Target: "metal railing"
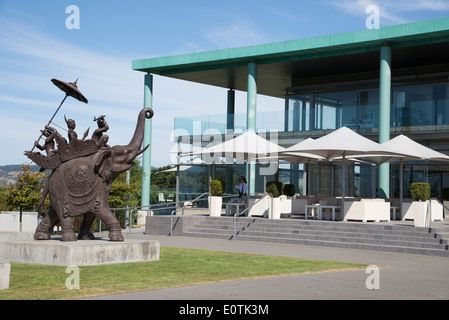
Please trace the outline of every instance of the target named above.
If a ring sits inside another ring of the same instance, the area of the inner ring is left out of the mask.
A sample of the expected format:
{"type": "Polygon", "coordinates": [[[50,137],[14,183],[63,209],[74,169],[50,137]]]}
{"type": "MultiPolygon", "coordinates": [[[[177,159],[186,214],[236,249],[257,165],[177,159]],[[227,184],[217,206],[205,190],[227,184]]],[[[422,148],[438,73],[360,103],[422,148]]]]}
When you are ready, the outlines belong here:
{"type": "Polygon", "coordinates": [[[170,216],[171,214],[170,225],[170,235],[168,236],[172,236],[173,230],[173,216],[174,212],[175,214],[180,211],[184,211],[184,209],[190,206],[193,206],[193,203],[196,201],[202,201],[206,199],[201,199],[203,196],[208,195],[210,194],[208,193],[204,193],[202,194],[193,200],[189,200],[184,202],[184,206],[180,207],[175,207],[177,208],[176,210],[172,210],[170,216]]]}
{"type": "MultiPolygon", "coordinates": [[[[150,211],[154,208],[158,209],[167,210],[173,209],[170,214],[171,217],[170,236],[172,236],[173,228],[173,215],[181,211],[183,211],[187,208],[193,206],[195,202],[201,201],[208,200],[208,198],[203,198],[204,196],[208,196],[211,194],[207,192],[202,194],[196,198],[192,200],[188,200],[182,201],[184,205],[182,206],[177,206],[177,201],[166,203],[164,204],[172,204],[172,206],[167,206],[161,207],[161,203],[144,206],[138,206],[118,208],[111,208],[115,215],[116,210],[117,211],[125,210],[129,211],[128,221],[129,235],[132,231],[132,217],[137,211],[142,210],[150,211]]],[[[228,198],[235,197],[235,195],[231,195],[227,196],[222,196],[222,198],[228,198]]],[[[99,232],[101,232],[101,226],[102,222],[99,218],[99,232]]]]}
{"type": "Polygon", "coordinates": [[[246,212],[248,212],[257,204],[264,199],[268,197],[268,198],[272,198],[271,194],[264,193],[263,197],[262,197],[258,199],[250,206],[241,212],[239,213],[238,211],[235,215],[234,213],[233,222],[233,234],[232,239],[235,240],[236,240],[237,234],[236,229],[237,217],[239,216],[246,215],[246,212]]]}

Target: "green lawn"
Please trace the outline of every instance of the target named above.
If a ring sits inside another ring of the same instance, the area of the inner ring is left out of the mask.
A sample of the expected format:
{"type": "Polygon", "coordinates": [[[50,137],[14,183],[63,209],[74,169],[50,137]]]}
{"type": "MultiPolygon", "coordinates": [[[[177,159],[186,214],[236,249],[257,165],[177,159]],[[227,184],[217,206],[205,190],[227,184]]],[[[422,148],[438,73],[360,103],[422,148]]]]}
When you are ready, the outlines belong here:
{"type": "Polygon", "coordinates": [[[6,290],[0,290],[0,299],[24,300],[33,299],[73,299],[92,296],[158,289],[227,281],[309,273],[341,271],[345,270],[364,269],[367,265],[319,260],[285,257],[190,249],[161,247],[159,261],[80,267],[80,290],[70,290],[66,288],[66,279],[71,275],[65,273],[66,267],[11,263],[10,289],[6,290]]]}

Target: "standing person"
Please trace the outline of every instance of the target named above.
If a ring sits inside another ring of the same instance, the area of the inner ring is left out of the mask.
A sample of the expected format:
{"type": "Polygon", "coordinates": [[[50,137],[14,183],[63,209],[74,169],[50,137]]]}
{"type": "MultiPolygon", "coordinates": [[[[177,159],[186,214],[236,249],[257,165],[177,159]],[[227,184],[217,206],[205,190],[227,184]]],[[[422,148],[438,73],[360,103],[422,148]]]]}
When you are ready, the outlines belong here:
{"type": "Polygon", "coordinates": [[[246,197],[247,193],[247,183],[245,177],[241,176],[240,178],[240,182],[236,187],[236,189],[238,189],[240,199],[244,194],[246,197]]]}

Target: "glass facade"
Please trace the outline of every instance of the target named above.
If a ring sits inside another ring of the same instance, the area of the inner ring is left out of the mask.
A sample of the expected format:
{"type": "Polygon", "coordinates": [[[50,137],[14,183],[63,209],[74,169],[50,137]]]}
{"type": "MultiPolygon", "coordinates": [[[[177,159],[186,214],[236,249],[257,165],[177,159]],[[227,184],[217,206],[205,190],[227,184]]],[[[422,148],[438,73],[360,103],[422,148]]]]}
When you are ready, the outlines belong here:
{"type": "MultiPolygon", "coordinates": [[[[277,111],[257,113],[257,132],[281,132],[279,143],[282,144],[282,133],[292,133],[298,137],[298,141],[310,136],[316,138],[343,126],[350,128],[363,135],[377,136],[379,129],[379,96],[378,83],[365,83],[356,85],[327,85],[320,88],[290,88],[286,97],[284,112],[277,111]]],[[[402,134],[411,135],[419,142],[444,153],[449,152],[449,144],[445,138],[449,132],[449,82],[445,81],[434,81],[430,80],[418,82],[392,82],[390,126],[392,135],[402,134]]],[[[261,177],[256,177],[256,192],[263,192],[264,182],[272,180],[295,184],[298,193],[305,193],[308,186],[313,195],[341,196],[341,164],[332,164],[310,165],[310,185],[305,185],[306,165],[281,164],[276,175],[261,177]]],[[[175,119],[175,136],[198,136],[218,134],[225,134],[229,126],[231,116],[233,120],[235,133],[246,131],[246,114],[237,114],[175,119]]],[[[409,197],[409,186],[411,182],[427,181],[431,184],[432,196],[440,197],[444,188],[449,188],[449,165],[436,163],[428,164],[419,162],[405,162],[404,171],[404,195],[409,197]]],[[[376,185],[372,182],[377,174],[371,165],[358,163],[349,165],[346,195],[361,197],[375,196],[376,185]]],[[[399,165],[394,163],[390,167],[391,173],[390,193],[392,197],[399,197],[399,165]]],[[[228,186],[227,191],[233,192],[228,186]]]]}
{"type": "MultiPolygon", "coordinates": [[[[336,91],[320,92],[320,91],[304,94],[295,94],[287,97],[288,102],[286,112],[285,131],[295,131],[334,130],[344,126],[355,130],[361,133],[373,133],[378,132],[379,124],[379,92],[376,88],[368,89],[349,88],[336,91]]],[[[412,133],[449,131],[449,84],[445,82],[432,84],[393,84],[392,93],[390,124],[392,133],[408,132],[412,133]]]]}
{"type": "MultiPolygon", "coordinates": [[[[312,132],[332,130],[345,126],[365,135],[374,135],[378,133],[379,127],[379,90],[366,84],[366,88],[341,88],[327,91],[314,89],[309,92],[294,94],[287,97],[285,131],[292,132],[306,132],[312,136],[318,136],[312,132]]],[[[449,85],[446,81],[437,83],[418,83],[414,84],[400,83],[393,83],[390,122],[391,134],[419,135],[421,144],[430,139],[432,134],[443,134],[449,131],[449,85]]],[[[441,197],[443,188],[449,188],[449,182],[446,177],[449,173],[449,165],[433,163],[418,162],[406,162],[404,166],[404,196],[409,196],[409,186],[411,182],[426,181],[431,184],[432,196],[441,197]]],[[[374,187],[371,181],[377,176],[370,165],[358,164],[350,164],[349,179],[347,195],[363,197],[370,197],[375,194],[374,187]]],[[[336,183],[339,178],[338,169],[334,164],[333,173],[327,168],[315,168],[319,165],[312,165],[311,186],[311,193],[315,195],[341,195],[340,182],[336,183]],[[317,179],[324,176],[327,187],[331,181],[333,190],[323,189],[323,181],[317,179]]],[[[399,164],[392,164],[391,169],[390,197],[399,197],[399,164]]],[[[449,145],[445,139],[432,138],[436,141],[430,146],[441,152],[449,152],[449,145]]]]}

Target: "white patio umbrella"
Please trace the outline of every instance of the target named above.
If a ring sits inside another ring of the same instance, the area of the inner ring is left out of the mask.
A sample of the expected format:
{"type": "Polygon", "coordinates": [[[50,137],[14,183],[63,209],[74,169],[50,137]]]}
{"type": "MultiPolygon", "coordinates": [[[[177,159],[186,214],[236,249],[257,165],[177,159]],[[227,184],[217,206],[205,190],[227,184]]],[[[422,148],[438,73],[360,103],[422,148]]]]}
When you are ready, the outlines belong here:
{"type": "Polygon", "coordinates": [[[347,156],[371,154],[384,155],[398,155],[398,152],[386,146],[381,145],[361,135],[346,127],[342,127],[316,140],[306,140],[285,150],[280,152],[282,154],[290,154],[295,152],[308,153],[320,156],[329,161],[340,158],[343,160],[342,185],[342,212],[344,215],[344,208],[346,181],[345,164],[347,156]]]}
{"type": "Polygon", "coordinates": [[[430,148],[426,147],[404,135],[400,135],[382,144],[381,145],[395,150],[402,155],[375,155],[377,154],[370,155],[360,155],[358,157],[373,161],[379,164],[400,161],[400,210],[402,210],[403,190],[403,161],[423,160],[430,161],[449,161],[449,156],[436,151],[430,148]]]}
{"type": "MultiPolygon", "coordinates": [[[[256,160],[263,161],[285,161],[289,162],[293,164],[307,164],[319,162],[325,160],[323,157],[311,154],[294,152],[287,154],[280,154],[275,156],[267,157],[261,157],[256,160]]],[[[310,204],[310,186],[309,171],[308,169],[307,182],[307,186],[308,204],[310,204]]],[[[314,140],[310,138],[306,140],[314,140]]]]}
{"type": "MultiPolygon", "coordinates": [[[[251,131],[248,131],[234,138],[219,144],[205,148],[203,150],[187,154],[190,155],[201,155],[206,162],[213,160],[216,157],[220,157],[233,158],[244,161],[249,161],[260,157],[275,156],[286,149],[262,137],[251,131]]],[[[250,179],[248,179],[248,200],[249,202],[250,188],[250,179]]]]}
{"type": "Polygon", "coordinates": [[[355,155],[373,154],[384,155],[398,155],[398,152],[386,146],[381,145],[361,135],[346,127],[342,127],[318,139],[308,139],[291,147],[285,149],[285,151],[281,151],[280,154],[289,154],[297,152],[312,154],[322,157],[329,161],[340,158],[355,155]]]}
{"type": "Polygon", "coordinates": [[[286,149],[260,136],[253,132],[249,131],[234,138],[219,144],[205,148],[203,150],[191,153],[188,155],[202,155],[204,161],[208,162],[212,157],[227,157],[245,161],[261,157],[275,155],[286,149]],[[206,159],[203,157],[206,156],[206,159]]]}

